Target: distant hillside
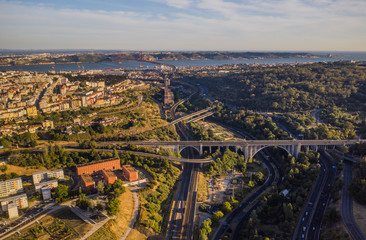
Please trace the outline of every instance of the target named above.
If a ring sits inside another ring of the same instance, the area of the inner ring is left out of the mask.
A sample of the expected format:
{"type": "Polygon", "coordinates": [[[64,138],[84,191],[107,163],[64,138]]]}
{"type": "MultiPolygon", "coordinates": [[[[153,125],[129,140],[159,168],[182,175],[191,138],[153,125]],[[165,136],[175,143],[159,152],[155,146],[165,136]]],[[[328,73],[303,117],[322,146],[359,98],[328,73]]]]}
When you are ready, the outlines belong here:
{"type": "MultiPolygon", "coordinates": [[[[49,64],[72,63],[76,62],[87,63],[133,61],[139,59],[139,52],[117,52],[115,53],[98,53],[94,54],[86,53],[60,53],[32,55],[30,58],[29,55],[18,55],[14,57],[0,57],[0,66],[11,65],[26,65],[49,64]]],[[[201,51],[195,52],[147,52],[143,53],[144,60],[158,61],[179,60],[221,60],[244,59],[278,58],[299,58],[316,57],[318,56],[307,53],[270,52],[241,52],[201,51]]]]}

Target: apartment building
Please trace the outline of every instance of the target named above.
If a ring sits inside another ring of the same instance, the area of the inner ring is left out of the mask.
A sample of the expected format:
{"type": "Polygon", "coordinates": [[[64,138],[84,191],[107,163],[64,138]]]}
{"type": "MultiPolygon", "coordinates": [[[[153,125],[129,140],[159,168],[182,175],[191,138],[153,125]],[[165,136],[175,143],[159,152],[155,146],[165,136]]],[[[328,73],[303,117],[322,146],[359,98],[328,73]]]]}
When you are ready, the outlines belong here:
{"type": "Polygon", "coordinates": [[[19,193],[23,192],[23,187],[21,177],[13,179],[2,181],[0,183],[0,198],[9,196],[10,195],[19,193]]]}

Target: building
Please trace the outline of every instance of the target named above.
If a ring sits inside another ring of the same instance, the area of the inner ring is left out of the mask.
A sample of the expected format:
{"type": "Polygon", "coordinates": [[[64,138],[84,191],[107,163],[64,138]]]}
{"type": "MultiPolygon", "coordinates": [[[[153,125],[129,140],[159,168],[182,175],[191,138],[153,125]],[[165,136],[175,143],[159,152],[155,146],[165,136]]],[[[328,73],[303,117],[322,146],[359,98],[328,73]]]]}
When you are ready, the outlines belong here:
{"type": "Polygon", "coordinates": [[[51,181],[43,182],[35,184],[35,190],[39,193],[41,194],[41,189],[45,187],[47,187],[51,189],[55,188],[59,185],[58,184],[57,180],[49,180],[51,181]]]}
{"type": "Polygon", "coordinates": [[[138,173],[136,169],[135,169],[130,165],[123,165],[122,168],[123,173],[126,178],[130,181],[134,181],[138,180],[138,173]]]}
{"type": "Polygon", "coordinates": [[[77,175],[90,174],[92,174],[102,170],[114,170],[121,169],[120,159],[116,158],[110,158],[112,159],[101,160],[103,161],[94,162],[78,166],[77,169],[77,175]]]}
{"type": "Polygon", "coordinates": [[[14,203],[15,204],[17,208],[21,209],[29,207],[28,206],[28,202],[27,195],[25,194],[20,194],[22,195],[17,195],[12,197],[6,198],[1,200],[1,207],[2,211],[6,212],[8,209],[8,205],[12,203],[14,203]]]}
{"type": "Polygon", "coordinates": [[[47,176],[47,171],[43,171],[39,172],[36,172],[32,174],[33,182],[35,184],[37,184],[43,181],[43,180],[47,180],[48,179],[47,176]]]}
{"type": "Polygon", "coordinates": [[[15,203],[11,203],[9,204],[8,205],[8,215],[9,219],[15,218],[19,216],[18,209],[18,208],[15,203]]]}
{"type": "Polygon", "coordinates": [[[36,184],[43,182],[41,181],[46,181],[52,178],[55,178],[59,180],[64,180],[64,173],[63,169],[56,169],[58,170],[50,171],[45,171],[37,172],[32,174],[33,179],[33,183],[36,184]]]}
{"type": "Polygon", "coordinates": [[[81,182],[83,187],[87,189],[93,189],[95,187],[95,183],[93,179],[90,175],[86,174],[84,174],[80,176],[81,178],[81,182]]]}
{"type": "Polygon", "coordinates": [[[37,108],[34,106],[26,108],[27,113],[28,117],[37,117],[37,108]]]}
{"type": "Polygon", "coordinates": [[[43,200],[46,200],[51,199],[51,189],[48,187],[45,187],[41,188],[41,189],[43,200]]]}
{"type": "Polygon", "coordinates": [[[55,178],[62,181],[64,180],[64,173],[63,169],[58,169],[56,170],[47,172],[47,175],[48,179],[55,178]]]}
{"type": "Polygon", "coordinates": [[[46,121],[42,122],[42,127],[46,129],[49,128],[49,129],[53,129],[54,128],[54,124],[53,121],[49,120],[44,120],[46,121]]]}
{"type": "Polygon", "coordinates": [[[111,171],[108,171],[102,170],[102,173],[104,178],[104,182],[107,184],[113,184],[117,179],[116,175],[111,171]]]}
{"type": "Polygon", "coordinates": [[[23,192],[23,187],[21,177],[13,179],[2,181],[0,183],[0,197],[6,197],[10,195],[19,193],[23,192]]]}

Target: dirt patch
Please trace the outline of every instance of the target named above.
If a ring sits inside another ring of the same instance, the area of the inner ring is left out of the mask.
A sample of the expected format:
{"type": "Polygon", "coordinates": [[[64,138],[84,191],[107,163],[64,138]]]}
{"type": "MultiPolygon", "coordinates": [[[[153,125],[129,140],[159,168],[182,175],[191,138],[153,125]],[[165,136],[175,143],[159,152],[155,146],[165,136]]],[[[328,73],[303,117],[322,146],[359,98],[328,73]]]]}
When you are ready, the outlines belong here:
{"type": "Polygon", "coordinates": [[[357,224],[363,233],[365,236],[366,234],[366,206],[360,204],[355,201],[353,201],[353,211],[355,220],[357,224]]]}
{"type": "Polygon", "coordinates": [[[9,173],[13,172],[21,176],[24,175],[31,175],[35,172],[37,172],[47,170],[45,167],[36,168],[28,167],[24,167],[16,166],[8,164],[7,165],[7,169],[5,173],[7,174],[11,174],[9,173]]]}
{"type": "Polygon", "coordinates": [[[138,231],[139,230],[134,229],[133,228],[127,238],[127,240],[144,240],[148,238],[143,234],[138,231]]]}
{"type": "Polygon", "coordinates": [[[197,195],[197,202],[202,202],[207,200],[208,198],[209,193],[208,186],[208,181],[207,176],[206,178],[202,172],[200,172],[199,175],[199,179],[197,195]]]}

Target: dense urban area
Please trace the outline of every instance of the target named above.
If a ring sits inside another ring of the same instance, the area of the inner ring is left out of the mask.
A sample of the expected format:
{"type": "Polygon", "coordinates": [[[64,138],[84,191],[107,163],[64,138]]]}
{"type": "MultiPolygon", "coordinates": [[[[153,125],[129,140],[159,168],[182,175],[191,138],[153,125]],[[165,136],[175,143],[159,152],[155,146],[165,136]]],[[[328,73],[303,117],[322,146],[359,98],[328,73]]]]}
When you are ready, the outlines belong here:
{"type": "Polygon", "coordinates": [[[60,52],[51,53],[25,52],[7,53],[0,56],[0,66],[76,63],[78,71],[57,71],[53,68],[46,72],[6,70],[0,71],[0,239],[106,239],[198,239],[202,240],[233,239],[273,240],[298,239],[366,239],[366,61],[338,61],[301,63],[235,64],[178,67],[161,61],[172,60],[294,58],[317,58],[314,54],[302,53],[218,52],[102,52],[60,52]],[[129,68],[85,70],[82,63],[119,62],[137,61],[140,67],[136,69],[129,68]],[[152,64],[155,68],[145,69],[143,64],[152,64]]]}

